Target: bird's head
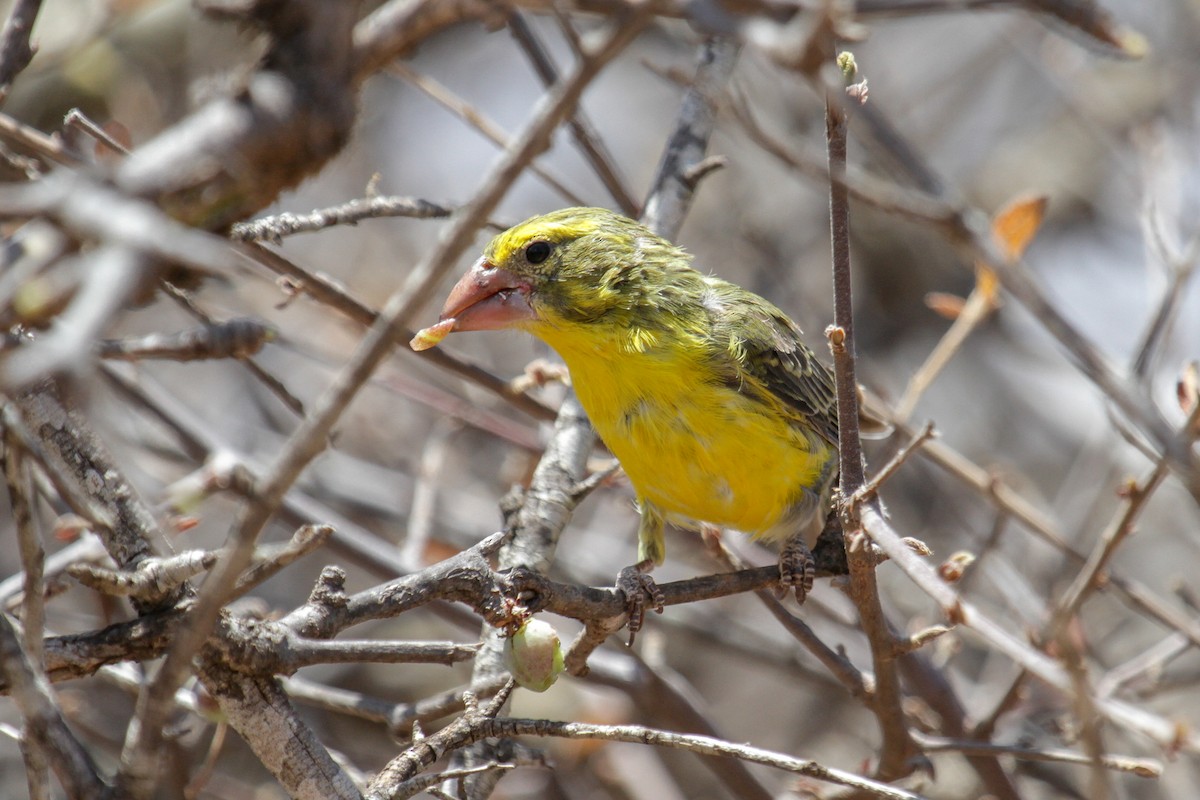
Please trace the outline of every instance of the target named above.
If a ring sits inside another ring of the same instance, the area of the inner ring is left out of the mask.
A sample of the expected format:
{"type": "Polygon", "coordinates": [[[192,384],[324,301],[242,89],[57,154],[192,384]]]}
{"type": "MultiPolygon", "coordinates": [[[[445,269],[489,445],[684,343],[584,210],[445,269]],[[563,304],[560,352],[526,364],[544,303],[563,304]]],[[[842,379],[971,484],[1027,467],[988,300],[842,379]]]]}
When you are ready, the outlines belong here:
{"type": "Polygon", "coordinates": [[[412,344],[417,349],[434,346],[449,332],[519,328],[541,336],[556,328],[607,319],[612,321],[647,301],[646,287],[662,283],[648,279],[664,270],[664,265],[688,265],[688,256],[638,223],[601,208],[569,208],[529,219],[496,236],[447,297],[438,324],[421,332],[412,344]]]}

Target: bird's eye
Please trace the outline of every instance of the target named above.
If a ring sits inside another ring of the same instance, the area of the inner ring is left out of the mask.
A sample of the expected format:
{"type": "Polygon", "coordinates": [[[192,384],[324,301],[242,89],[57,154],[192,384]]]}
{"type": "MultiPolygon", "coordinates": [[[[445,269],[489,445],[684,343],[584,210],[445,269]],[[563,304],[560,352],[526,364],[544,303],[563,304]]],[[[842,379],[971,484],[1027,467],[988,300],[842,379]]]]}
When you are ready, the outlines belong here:
{"type": "Polygon", "coordinates": [[[539,264],[545,261],[549,257],[552,248],[549,243],[542,241],[535,241],[527,246],[525,250],[525,256],[527,261],[531,264],[539,264]]]}

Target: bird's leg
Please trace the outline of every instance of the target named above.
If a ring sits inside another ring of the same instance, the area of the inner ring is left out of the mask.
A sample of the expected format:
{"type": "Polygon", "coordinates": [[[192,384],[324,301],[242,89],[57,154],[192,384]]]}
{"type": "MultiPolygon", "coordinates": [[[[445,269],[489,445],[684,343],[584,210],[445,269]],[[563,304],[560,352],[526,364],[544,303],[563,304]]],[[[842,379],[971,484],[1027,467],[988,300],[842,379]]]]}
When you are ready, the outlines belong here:
{"type": "Polygon", "coordinates": [[[615,588],[623,593],[626,599],[626,609],[628,616],[629,646],[633,644],[634,638],[643,626],[648,601],[649,608],[658,613],[663,613],[665,598],[650,574],[655,562],[649,559],[644,559],[636,564],[622,569],[618,574],[615,588]]]}
{"type": "Polygon", "coordinates": [[[779,567],[782,596],[790,589],[794,590],[797,602],[802,604],[813,587],[816,570],[816,563],[810,547],[815,546],[825,527],[827,515],[832,510],[832,498],[837,483],[836,454],[831,453],[831,457],[814,486],[804,488],[792,508],[791,522],[796,525],[784,541],[780,550],[779,567]]]}
{"type": "Polygon", "coordinates": [[[794,590],[798,603],[803,603],[812,589],[816,571],[815,561],[806,540],[806,531],[800,531],[786,539],[780,551],[779,560],[780,583],[784,594],[790,589],[794,590]]]}
{"type": "Polygon", "coordinates": [[[647,603],[656,613],[662,613],[664,606],[664,596],[649,574],[653,567],[662,563],[665,558],[664,519],[662,512],[645,498],[638,497],[640,520],[638,532],[638,564],[622,569],[618,575],[616,588],[625,594],[630,636],[629,645],[633,643],[634,637],[643,625],[647,603]]]}

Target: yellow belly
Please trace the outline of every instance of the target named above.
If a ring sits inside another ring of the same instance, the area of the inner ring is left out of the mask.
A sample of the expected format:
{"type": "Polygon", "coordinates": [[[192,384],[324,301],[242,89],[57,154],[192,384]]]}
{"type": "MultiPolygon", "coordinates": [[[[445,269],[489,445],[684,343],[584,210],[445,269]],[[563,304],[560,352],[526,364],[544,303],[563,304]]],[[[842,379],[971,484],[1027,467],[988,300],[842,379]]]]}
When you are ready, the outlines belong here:
{"type": "Polygon", "coordinates": [[[611,348],[588,347],[583,353],[562,347],[578,396],[602,439],[621,463],[639,496],[654,504],[676,522],[688,520],[709,522],[755,534],[767,533],[790,514],[802,491],[817,484],[834,456],[833,448],[814,434],[807,434],[784,414],[726,385],[707,379],[703,361],[684,352],[617,353],[611,348]]]}

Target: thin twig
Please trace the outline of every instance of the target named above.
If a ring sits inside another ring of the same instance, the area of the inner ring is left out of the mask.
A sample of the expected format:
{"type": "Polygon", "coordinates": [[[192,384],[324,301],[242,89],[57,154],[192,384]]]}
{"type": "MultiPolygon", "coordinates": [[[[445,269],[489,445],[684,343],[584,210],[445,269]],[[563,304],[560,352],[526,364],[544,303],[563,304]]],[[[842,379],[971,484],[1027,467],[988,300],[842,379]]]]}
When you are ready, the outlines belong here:
{"type": "Polygon", "coordinates": [[[0,35],[0,101],[6,96],[14,79],[28,65],[37,49],[29,44],[34,23],[42,5],[42,0],[17,0],[12,7],[10,14],[0,35]]]}
{"type": "Polygon", "coordinates": [[[34,516],[34,501],[33,488],[27,460],[28,454],[21,448],[17,432],[5,428],[2,433],[3,452],[2,456],[4,476],[8,492],[23,573],[22,591],[23,595],[22,605],[23,645],[30,661],[38,669],[44,669],[44,656],[42,644],[45,622],[44,588],[45,554],[34,516]]]}
{"type": "MultiPolygon", "coordinates": [[[[755,589],[755,594],[787,632],[819,661],[854,698],[869,703],[873,692],[872,682],[842,653],[836,651],[819,638],[807,623],[787,611],[776,595],[777,586],[755,589]]],[[[745,570],[745,564],[722,542],[717,542],[717,546],[711,549],[718,562],[732,569],[745,570]]]]}
{"type": "MultiPolygon", "coordinates": [[[[277,253],[259,244],[243,244],[237,246],[245,256],[294,283],[298,291],[309,295],[319,302],[327,305],[363,326],[370,327],[380,318],[378,313],[351,295],[342,287],[324,276],[308,271],[277,253]]],[[[414,353],[410,348],[402,348],[410,356],[415,355],[466,380],[487,390],[535,419],[548,421],[556,418],[554,410],[524,394],[513,394],[509,388],[509,382],[472,363],[453,355],[443,346],[414,353]]],[[[410,339],[416,331],[405,329],[396,336],[401,340],[410,339]]]]}
{"type": "Polygon", "coordinates": [[[325,524],[317,525],[302,525],[285,544],[262,548],[256,554],[257,562],[240,576],[235,590],[236,594],[242,594],[270,578],[292,563],[324,546],[327,541],[334,535],[334,527],[325,524]]]}
{"type": "MultiPolygon", "coordinates": [[[[45,669],[43,639],[45,620],[44,577],[45,557],[33,512],[33,489],[26,454],[20,447],[17,433],[7,430],[0,431],[3,452],[1,458],[23,572],[22,594],[23,646],[31,667],[41,674],[45,669]]],[[[49,800],[49,763],[43,738],[27,727],[21,748],[26,765],[27,782],[31,800],[49,800]]]]}
{"type": "MultiPolygon", "coordinates": [[[[929,441],[919,452],[986,497],[1005,513],[1010,514],[1038,537],[1049,544],[1076,564],[1083,565],[1088,557],[1071,545],[1053,522],[1024,497],[1006,483],[969,460],[942,441],[929,441]]],[[[1110,570],[1107,577],[1107,585],[1125,601],[1165,627],[1178,631],[1196,646],[1200,648],[1200,626],[1162,600],[1148,586],[1110,570]]]]}
{"type": "Polygon", "coordinates": [[[59,138],[50,136],[37,129],[25,124],[6,114],[0,112],[0,138],[35,152],[48,163],[70,166],[78,165],[84,161],[83,157],[65,144],[59,138]]]}
{"type": "Polygon", "coordinates": [[[1058,633],[1077,614],[1089,595],[1096,589],[1100,575],[1117,549],[1133,530],[1133,526],[1149,498],[1161,483],[1168,473],[1165,459],[1161,460],[1143,481],[1125,487],[1124,510],[1113,519],[1108,527],[1100,536],[1094,549],[1064,594],[1055,604],[1051,612],[1050,639],[1057,639],[1058,633]]]}
{"type": "MultiPolygon", "coordinates": [[[[830,205],[834,298],[834,327],[828,332],[833,354],[838,413],[839,493],[844,498],[856,498],[865,483],[864,465],[858,425],[858,387],[855,371],[856,356],[851,288],[852,282],[849,231],[849,193],[843,180],[847,156],[847,112],[840,97],[841,89],[827,88],[826,127],[830,180],[830,205]]],[[[876,774],[886,781],[910,773],[916,748],[908,734],[895,659],[897,655],[896,638],[885,615],[875,577],[875,564],[864,547],[854,547],[847,541],[847,559],[850,570],[849,593],[858,610],[862,626],[870,643],[875,675],[872,709],[880,726],[883,742],[876,774]]],[[[847,536],[859,530],[858,503],[844,502],[839,511],[847,536]]],[[[847,69],[847,84],[856,77],[847,69]]]]}
{"type": "Polygon", "coordinates": [[[937,436],[937,432],[932,422],[927,422],[922,429],[900,448],[890,460],[859,489],[856,501],[864,500],[874,496],[879,490],[899,469],[906,462],[922,447],[930,440],[937,436]]]}
{"type": "Polygon", "coordinates": [[[726,85],[736,63],[740,47],[735,40],[724,38],[714,38],[706,41],[701,47],[694,80],[684,95],[678,121],[666,146],[644,208],[642,221],[666,239],[674,239],[683,223],[683,213],[696,189],[695,182],[684,177],[694,166],[704,160],[707,146],[716,122],[718,97],[726,85]]]}
{"type": "Polygon", "coordinates": [[[276,335],[274,330],[255,319],[237,318],[223,322],[211,323],[198,327],[171,333],[156,333],[124,339],[104,339],[97,343],[96,352],[99,357],[112,360],[136,361],[162,359],[182,362],[212,359],[244,359],[257,352],[276,335]]]}
{"type": "Polygon", "coordinates": [[[264,368],[253,356],[265,344],[276,339],[277,335],[274,329],[252,320],[242,321],[232,320],[218,324],[195,300],[192,294],[164,281],[161,286],[162,290],[188,313],[208,327],[240,324],[231,331],[234,350],[232,354],[248,372],[286,407],[299,417],[305,414],[305,404],[277,377],[264,368]]]}
{"type": "Polygon", "coordinates": [[[108,790],[89,754],[71,732],[67,725],[42,672],[32,663],[21,645],[21,637],[13,620],[6,614],[0,614],[0,674],[11,688],[11,694],[25,722],[25,735],[38,738],[41,751],[45,753],[58,779],[70,797],[105,797],[108,790]]]}
{"type": "MultiPolygon", "coordinates": [[[[986,281],[977,277],[977,282],[955,320],[918,369],[914,371],[895,410],[895,417],[898,423],[907,422],[924,392],[962,346],[971,333],[997,309],[998,305],[993,281],[986,281]]],[[[977,266],[977,276],[982,268],[977,266]]]]}
{"type": "Polygon", "coordinates": [[[460,425],[451,418],[441,418],[435,423],[426,441],[415,473],[409,517],[403,542],[399,549],[399,557],[402,563],[410,565],[413,570],[419,569],[425,562],[425,553],[433,531],[439,489],[441,485],[442,471],[453,435],[460,429],[460,425]]]}
{"type": "MultiPolygon", "coordinates": [[[[639,214],[638,205],[619,174],[613,158],[582,109],[577,109],[566,122],[567,127],[579,148],[620,209],[626,216],[635,217],[639,214]]],[[[558,79],[558,71],[540,38],[519,9],[513,8],[508,12],[507,23],[510,31],[528,57],[544,86],[549,87],[558,79]]]]}
{"type": "MultiPolygon", "coordinates": [[[[627,649],[615,658],[593,659],[587,679],[601,686],[614,688],[626,694],[631,702],[641,709],[653,725],[721,739],[719,724],[712,719],[712,711],[703,700],[697,687],[691,684],[686,677],[665,664],[651,663],[632,649],[627,649]]],[[[706,756],[701,761],[731,795],[742,800],[770,800],[774,795],[744,762],[739,760],[706,756]]]]}
{"type": "MultiPolygon", "coordinates": [[[[1050,686],[1067,694],[1072,691],[1070,679],[1054,660],[1034,649],[1022,638],[1011,633],[987,616],[942,580],[925,560],[914,554],[880,514],[868,505],[859,510],[864,528],[871,538],[918,587],[936,601],[951,621],[969,628],[983,638],[996,650],[1002,653],[1050,686]]],[[[1166,747],[1200,753],[1200,738],[1188,731],[1182,731],[1170,721],[1142,709],[1111,698],[1096,698],[1098,712],[1117,724],[1137,732],[1166,747]]]]}
{"type": "Polygon", "coordinates": [[[115,153],[124,156],[129,155],[130,150],[114,138],[100,126],[88,117],[78,108],[71,108],[64,117],[64,127],[77,129],[82,131],[107,147],[115,153]]]}
{"type": "MultiPolygon", "coordinates": [[[[389,67],[389,71],[416,87],[440,105],[463,120],[503,151],[512,147],[510,138],[499,125],[474,106],[456,95],[448,88],[430,77],[422,75],[401,62],[393,62],[389,67]]],[[[531,163],[529,170],[572,205],[581,206],[587,204],[580,195],[570,189],[563,181],[536,163],[531,163]]]]}
{"type": "Polygon", "coordinates": [[[530,719],[497,718],[493,720],[479,720],[477,736],[507,736],[526,735],[628,742],[680,749],[695,753],[735,758],[784,770],[822,781],[856,789],[868,796],[902,800],[919,800],[920,795],[823,765],[817,762],[705,736],[671,732],[638,726],[598,725],[530,719]]]}
{"type": "Polygon", "coordinates": [[[286,212],[232,225],[229,237],[235,241],[247,243],[265,240],[278,244],[286,237],[299,233],[317,232],[338,225],[355,225],[362,220],[395,217],[422,219],[445,218],[450,216],[454,210],[419,198],[392,196],[378,196],[351,200],[336,206],[314,210],[305,215],[286,212]]]}
{"type": "MultiPolygon", "coordinates": [[[[1020,760],[1056,762],[1086,765],[1091,763],[1090,757],[1084,754],[1056,748],[1033,748],[1017,745],[1008,745],[960,739],[950,739],[918,733],[913,736],[927,752],[957,752],[966,755],[978,754],[985,755],[1008,755],[1020,760]]],[[[1106,754],[1101,757],[1101,762],[1106,769],[1132,774],[1144,778],[1158,778],[1162,776],[1163,768],[1161,762],[1151,759],[1106,754]]]]}

